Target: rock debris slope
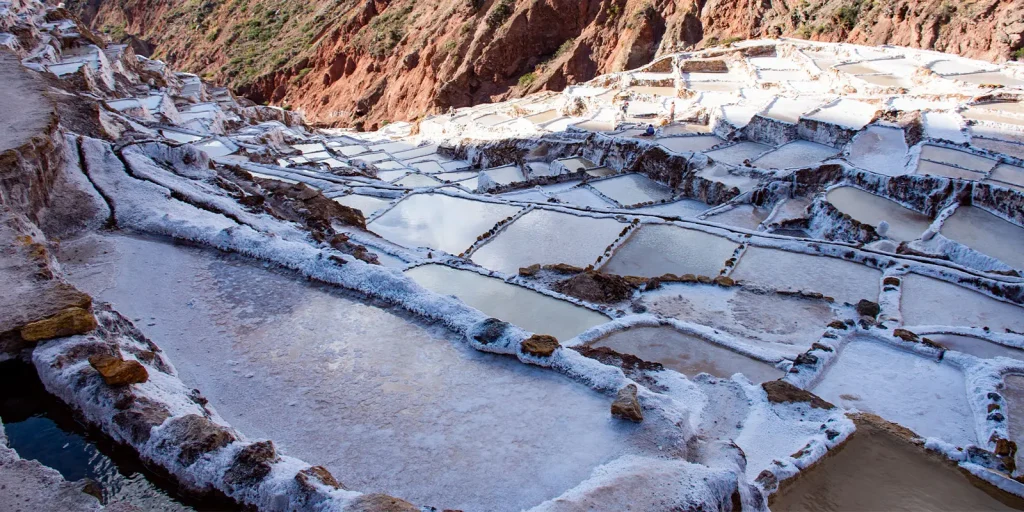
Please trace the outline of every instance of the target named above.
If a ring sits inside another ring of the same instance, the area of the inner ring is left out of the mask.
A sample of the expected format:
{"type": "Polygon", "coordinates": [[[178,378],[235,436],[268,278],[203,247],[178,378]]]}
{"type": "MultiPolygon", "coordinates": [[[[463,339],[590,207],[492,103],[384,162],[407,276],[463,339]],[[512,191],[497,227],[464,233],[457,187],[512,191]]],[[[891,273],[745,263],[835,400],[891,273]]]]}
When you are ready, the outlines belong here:
{"type": "Polygon", "coordinates": [[[185,493],[212,492],[261,510],[766,510],[800,472],[830,472],[828,453],[882,428],[941,468],[1007,503],[1023,495],[1017,459],[1024,366],[1024,263],[1019,258],[1024,222],[1024,69],[927,51],[790,40],[750,40],[699,52],[668,53],[649,64],[553,92],[443,113],[369,132],[310,128],[299,113],[239,101],[230,91],[99,38],[65,10],[22,2],[0,10],[3,83],[28,86],[3,123],[8,139],[2,158],[3,275],[16,287],[0,308],[0,357],[31,361],[45,387],[106,434],[170,474],[185,493]]]}

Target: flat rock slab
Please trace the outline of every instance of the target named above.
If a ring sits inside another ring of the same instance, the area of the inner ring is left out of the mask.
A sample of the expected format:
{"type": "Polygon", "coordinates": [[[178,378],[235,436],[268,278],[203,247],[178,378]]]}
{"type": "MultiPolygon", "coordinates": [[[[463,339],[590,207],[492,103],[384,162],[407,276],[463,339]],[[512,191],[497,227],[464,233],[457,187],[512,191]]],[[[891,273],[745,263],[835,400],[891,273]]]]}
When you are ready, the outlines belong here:
{"type": "Polygon", "coordinates": [[[10,52],[0,50],[0,93],[0,112],[4,112],[0,119],[0,153],[25,145],[34,136],[45,133],[53,112],[53,104],[43,95],[46,88],[42,81],[35,77],[31,71],[22,66],[17,56],[10,52]]]}
{"type": "MultiPolygon", "coordinates": [[[[0,214],[0,282],[4,283],[4,293],[0,294],[0,351],[7,348],[4,339],[22,339],[22,334],[15,332],[30,324],[51,318],[72,308],[87,310],[91,307],[91,297],[69,284],[53,278],[49,266],[47,248],[26,232],[25,222],[10,214],[0,214]]],[[[90,322],[71,322],[81,326],[95,325],[95,319],[90,322]]]]}

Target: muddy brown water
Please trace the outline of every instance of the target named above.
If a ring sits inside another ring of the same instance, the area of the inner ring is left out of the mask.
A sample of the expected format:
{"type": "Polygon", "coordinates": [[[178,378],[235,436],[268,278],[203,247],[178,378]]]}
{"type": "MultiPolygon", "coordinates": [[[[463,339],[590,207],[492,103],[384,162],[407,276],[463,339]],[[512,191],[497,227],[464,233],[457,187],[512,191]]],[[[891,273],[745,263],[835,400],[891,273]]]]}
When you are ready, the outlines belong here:
{"type": "Polygon", "coordinates": [[[858,424],[858,431],[833,455],[829,456],[789,483],[783,483],[778,493],[772,496],[770,508],[773,512],[794,511],[981,511],[1024,510],[1024,500],[998,490],[963,472],[937,454],[929,452],[873,424],[858,424]]]}

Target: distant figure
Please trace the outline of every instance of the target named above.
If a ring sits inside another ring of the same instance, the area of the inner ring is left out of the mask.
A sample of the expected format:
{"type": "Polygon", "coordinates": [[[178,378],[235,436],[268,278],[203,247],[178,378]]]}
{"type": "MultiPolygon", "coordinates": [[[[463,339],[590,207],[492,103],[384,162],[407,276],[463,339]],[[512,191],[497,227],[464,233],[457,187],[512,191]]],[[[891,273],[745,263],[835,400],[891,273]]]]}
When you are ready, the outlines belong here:
{"type": "Polygon", "coordinates": [[[654,124],[649,124],[645,131],[645,135],[649,137],[653,137],[655,134],[655,129],[653,125],[654,124]]]}
{"type": "Polygon", "coordinates": [[[629,104],[629,100],[628,99],[623,101],[621,108],[621,113],[622,111],[623,115],[627,115],[628,108],[629,104]]]}
{"type": "Polygon", "coordinates": [[[448,113],[448,114],[450,118],[454,118],[455,114],[455,111],[453,106],[449,106],[448,113]]]}
{"type": "Polygon", "coordinates": [[[676,106],[674,102],[673,102],[670,107],[669,120],[670,123],[674,123],[675,119],[675,114],[676,106]]]}

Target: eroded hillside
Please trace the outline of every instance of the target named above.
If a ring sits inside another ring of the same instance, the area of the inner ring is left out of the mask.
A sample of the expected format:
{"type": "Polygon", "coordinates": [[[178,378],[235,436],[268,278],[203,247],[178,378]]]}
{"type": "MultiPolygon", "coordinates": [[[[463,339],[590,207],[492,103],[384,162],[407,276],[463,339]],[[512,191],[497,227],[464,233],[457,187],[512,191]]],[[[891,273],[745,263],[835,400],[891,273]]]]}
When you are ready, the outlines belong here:
{"type": "Polygon", "coordinates": [[[951,1],[947,0],[764,0],[756,3],[727,0],[340,0],[332,2],[299,2],[292,0],[189,0],[182,2],[84,0],[72,5],[93,27],[134,42],[137,51],[149,51],[173,65],[225,83],[253,100],[302,109],[312,121],[332,125],[359,125],[372,129],[385,121],[410,120],[440,110],[498,100],[540,90],[557,90],[602,74],[636,67],[666,52],[717,45],[734,38],[789,36],[825,41],[899,45],[951,52],[998,62],[1019,56],[1024,34],[1024,0],[951,1]]]}

